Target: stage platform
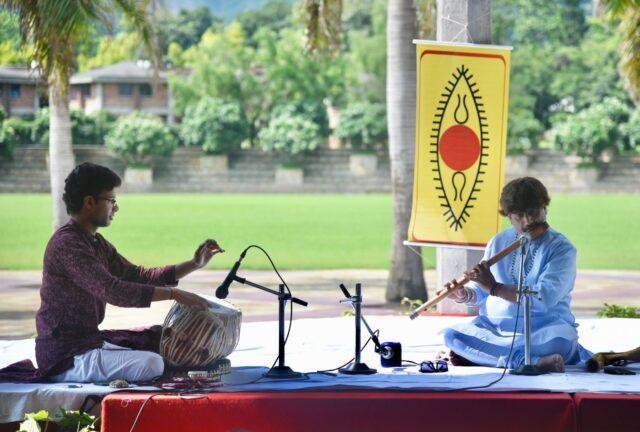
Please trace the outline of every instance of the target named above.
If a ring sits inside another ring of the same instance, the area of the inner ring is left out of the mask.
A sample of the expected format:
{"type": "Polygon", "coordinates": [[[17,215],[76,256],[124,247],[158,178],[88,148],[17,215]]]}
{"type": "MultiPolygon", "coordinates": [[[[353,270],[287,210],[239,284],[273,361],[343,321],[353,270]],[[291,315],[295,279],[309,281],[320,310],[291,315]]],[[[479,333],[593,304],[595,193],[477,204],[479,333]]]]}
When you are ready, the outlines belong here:
{"type": "MultiPolygon", "coordinates": [[[[431,430],[439,427],[455,430],[481,427],[499,430],[639,430],[635,425],[640,419],[640,376],[615,376],[602,373],[591,374],[576,366],[568,367],[566,373],[529,377],[506,375],[496,384],[483,388],[501,377],[501,370],[478,367],[451,367],[449,373],[421,374],[416,366],[382,369],[371,345],[365,348],[361,359],[380,373],[368,376],[324,375],[315,371],[336,368],[353,357],[354,325],[352,317],[294,320],[286,352],[286,363],[297,371],[308,373],[305,379],[288,381],[262,380],[255,382],[274,361],[277,354],[277,322],[244,323],[239,345],[230,358],[234,371],[224,377],[225,384],[214,393],[205,395],[159,395],[142,388],[143,393],[118,393],[107,396],[102,405],[103,431],[130,430],[137,416],[136,430],[389,430],[431,430]],[[608,424],[615,424],[615,428],[603,427],[608,424]],[[477,387],[473,390],[461,391],[468,387],[477,387]]],[[[87,394],[107,394],[108,388],[84,384],[70,389],[67,384],[0,384],[0,423],[20,420],[24,412],[63,407],[77,410],[87,394]]],[[[433,360],[442,346],[441,329],[470,318],[456,317],[421,317],[412,322],[407,316],[376,316],[368,319],[370,325],[381,330],[380,341],[402,342],[404,360],[433,360]]],[[[580,342],[588,349],[594,351],[623,351],[639,346],[640,320],[618,319],[579,319],[580,342]]],[[[0,343],[0,367],[32,355],[33,341],[5,341],[0,343]]]]}

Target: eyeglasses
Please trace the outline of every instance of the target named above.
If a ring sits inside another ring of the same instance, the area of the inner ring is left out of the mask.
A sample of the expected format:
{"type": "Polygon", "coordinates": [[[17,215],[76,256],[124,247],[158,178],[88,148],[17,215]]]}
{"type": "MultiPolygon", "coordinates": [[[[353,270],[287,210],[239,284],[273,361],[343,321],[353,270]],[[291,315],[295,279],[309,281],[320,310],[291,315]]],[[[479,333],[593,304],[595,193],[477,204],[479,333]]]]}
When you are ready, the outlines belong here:
{"type": "Polygon", "coordinates": [[[540,208],[536,208],[532,209],[528,209],[522,212],[516,212],[507,214],[509,218],[517,222],[521,220],[526,216],[530,219],[537,219],[541,217],[544,213],[544,209],[540,208]]]}
{"type": "Polygon", "coordinates": [[[435,363],[431,361],[425,361],[421,362],[420,367],[420,372],[425,373],[433,373],[448,372],[448,365],[446,361],[442,360],[437,360],[435,363]]]}
{"type": "Polygon", "coordinates": [[[108,201],[113,205],[111,206],[116,206],[117,204],[117,202],[116,198],[111,198],[99,197],[99,196],[95,198],[98,200],[103,200],[108,201]]]}

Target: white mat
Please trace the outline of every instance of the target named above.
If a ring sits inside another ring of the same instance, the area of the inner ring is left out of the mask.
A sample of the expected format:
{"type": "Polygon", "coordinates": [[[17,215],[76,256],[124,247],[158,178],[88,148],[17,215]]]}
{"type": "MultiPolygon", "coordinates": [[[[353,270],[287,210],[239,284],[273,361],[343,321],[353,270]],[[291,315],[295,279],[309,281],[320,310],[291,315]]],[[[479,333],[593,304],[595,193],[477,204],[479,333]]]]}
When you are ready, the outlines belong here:
{"type": "MultiPolygon", "coordinates": [[[[287,381],[263,380],[250,384],[261,376],[273,362],[277,354],[277,322],[243,323],[240,343],[230,358],[234,371],[224,378],[225,384],[219,391],[261,391],[313,389],[330,390],[353,388],[421,390],[452,390],[475,386],[484,386],[500,377],[501,370],[479,367],[451,367],[448,373],[422,374],[414,367],[382,369],[370,343],[362,353],[362,361],[378,370],[378,374],[366,376],[328,376],[312,373],[304,380],[287,381]]],[[[311,319],[295,320],[286,350],[286,364],[298,372],[312,372],[338,367],[354,356],[354,318],[339,318],[311,319]]],[[[103,395],[112,391],[108,388],[87,384],[72,389],[68,384],[9,384],[0,384],[0,422],[19,421],[25,413],[45,409],[55,411],[59,407],[78,410],[87,395],[103,395]]],[[[529,377],[508,375],[487,390],[496,391],[533,390],[538,391],[580,392],[640,393],[640,376],[617,376],[600,373],[591,374],[575,367],[568,367],[566,373],[529,377]]],[[[437,351],[443,348],[439,332],[445,327],[470,318],[436,317],[420,317],[414,321],[402,316],[383,317],[372,316],[368,318],[370,326],[381,329],[380,341],[402,342],[403,358],[419,362],[426,359],[433,360],[437,351]]],[[[640,320],[626,319],[580,319],[579,333],[581,344],[591,351],[623,351],[640,346],[640,320]]],[[[33,360],[34,340],[0,341],[0,367],[28,357],[33,360]]],[[[640,367],[631,366],[639,373],[640,367]]]]}

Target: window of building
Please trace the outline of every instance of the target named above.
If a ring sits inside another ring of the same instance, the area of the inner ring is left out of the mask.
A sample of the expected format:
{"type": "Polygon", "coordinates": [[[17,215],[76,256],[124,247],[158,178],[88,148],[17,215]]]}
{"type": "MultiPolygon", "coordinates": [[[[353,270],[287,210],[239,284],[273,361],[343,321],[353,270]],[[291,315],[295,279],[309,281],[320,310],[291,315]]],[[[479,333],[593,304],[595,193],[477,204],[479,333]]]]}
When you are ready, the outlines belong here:
{"type": "Polygon", "coordinates": [[[87,97],[91,97],[91,85],[89,84],[82,84],[80,87],[80,91],[82,96],[87,97]]]}
{"type": "Polygon", "coordinates": [[[20,84],[10,84],[9,90],[9,94],[11,98],[16,99],[20,98],[21,94],[20,84]]]}
{"type": "Polygon", "coordinates": [[[120,96],[129,97],[133,95],[133,85],[131,84],[119,84],[119,94],[120,96]]]}
{"type": "Polygon", "coordinates": [[[139,88],[140,94],[141,96],[146,97],[151,97],[152,95],[152,89],[151,85],[147,84],[141,84],[139,88]]]}

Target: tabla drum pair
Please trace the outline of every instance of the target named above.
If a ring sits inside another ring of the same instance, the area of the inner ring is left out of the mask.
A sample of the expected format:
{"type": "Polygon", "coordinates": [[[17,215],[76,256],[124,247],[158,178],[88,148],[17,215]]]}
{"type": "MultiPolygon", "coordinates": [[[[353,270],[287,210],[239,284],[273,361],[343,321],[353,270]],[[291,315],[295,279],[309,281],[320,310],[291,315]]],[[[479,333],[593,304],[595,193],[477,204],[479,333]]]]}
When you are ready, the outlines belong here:
{"type": "Polygon", "coordinates": [[[174,368],[187,369],[209,369],[208,367],[223,359],[231,353],[237,345],[239,340],[241,323],[241,311],[231,304],[225,301],[206,297],[210,307],[202,312],[177,303],[173,305],[165,319],[160,344],[160,353],[168,365],[174,368]]]}

